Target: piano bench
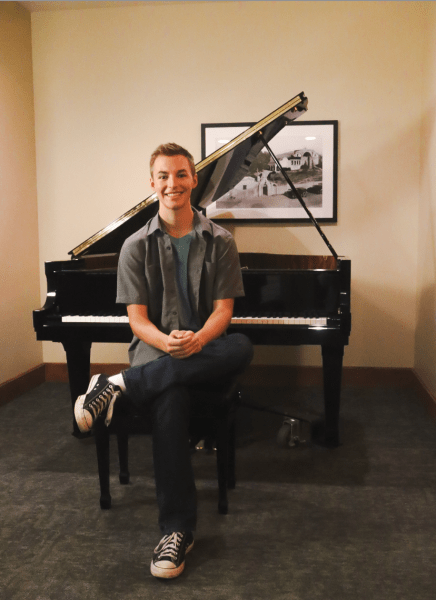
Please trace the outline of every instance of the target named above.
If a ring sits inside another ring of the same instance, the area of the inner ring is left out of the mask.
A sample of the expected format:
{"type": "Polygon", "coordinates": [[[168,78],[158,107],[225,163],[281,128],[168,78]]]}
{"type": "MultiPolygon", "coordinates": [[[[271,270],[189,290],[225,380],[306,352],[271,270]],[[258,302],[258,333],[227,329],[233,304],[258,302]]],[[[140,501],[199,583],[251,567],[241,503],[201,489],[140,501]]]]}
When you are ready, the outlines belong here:
{"type": "MultiPolygon", "coordinates": [[[[193,453],[199,440],[206,440],[206,446],[211,449],[214,441],[216,444],[216,450],[218,485],[218,513],[227,515],[228,509],[227,489],[235,489],[235,416],[240,396],[240,385],[237,378],[223,383],[216,384],[210,383],[189,387],[191,393],[190,446],[193,453]]],[[[117,438],[119,465],[119,480],[121,484],[128,484],[130,479],[128,460],[128,436],[134,434],[152,434],[151,420],[147,415],[134,411],[118,410],[115,402],[113,418],[108,428],[104,423],[104,419],[97,419],[94,428],[100,488],[100,509],[111,509],[110,482],[110,436],[115,434],[117,438]]]]}

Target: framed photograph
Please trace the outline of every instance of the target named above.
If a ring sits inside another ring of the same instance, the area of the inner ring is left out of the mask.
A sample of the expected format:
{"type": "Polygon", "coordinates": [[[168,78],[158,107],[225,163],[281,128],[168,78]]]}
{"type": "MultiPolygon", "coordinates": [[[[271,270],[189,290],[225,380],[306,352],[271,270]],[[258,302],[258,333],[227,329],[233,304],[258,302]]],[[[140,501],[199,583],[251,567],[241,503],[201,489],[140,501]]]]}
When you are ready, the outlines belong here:
{"type": "MultiPolygon", "coordinates": [[[[337,185],[338,121],[297,121],[286,126],[269,142],[269,146],[315,219],[320,222],[337,222],[337,185]]],[[[251,163],[247,175],[230,190],[206,208],[206,215],[213,220],[269,221],[308,222],[310,219],[277,165],[266,149],[263,149],[251,163]]],[[[232,123],[228,124],[201,124],[202,141],[202,159],[219,149],[238,135],[253,125],[253,123],[232,123]]]]}

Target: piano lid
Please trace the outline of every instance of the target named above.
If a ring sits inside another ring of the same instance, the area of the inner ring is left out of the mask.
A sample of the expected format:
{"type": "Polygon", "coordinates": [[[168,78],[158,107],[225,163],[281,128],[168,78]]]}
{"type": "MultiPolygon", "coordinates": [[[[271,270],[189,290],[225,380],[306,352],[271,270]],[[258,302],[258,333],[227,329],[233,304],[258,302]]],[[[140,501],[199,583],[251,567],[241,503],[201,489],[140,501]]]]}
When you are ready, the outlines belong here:
{"type": "MultiPolygon", "coordinates": [[[[296,119],[307,111],[308,100],[302,92],[232,140],[204,159],[195,166],[198,177],[198,185],[191,193],[191,202],[193,206],[204,209],[231,189],[246,175],[251,163],[264,146],[257,133],[262,132],[264,138],[268,142],[291,121],[296,119]]],[[[158,211],[158,200],[155,192],[114,221],[69,252],[72,258],[79,258],[91,254],[102,254],[119,252],[125,239],[143,226],[158,211]]]]}

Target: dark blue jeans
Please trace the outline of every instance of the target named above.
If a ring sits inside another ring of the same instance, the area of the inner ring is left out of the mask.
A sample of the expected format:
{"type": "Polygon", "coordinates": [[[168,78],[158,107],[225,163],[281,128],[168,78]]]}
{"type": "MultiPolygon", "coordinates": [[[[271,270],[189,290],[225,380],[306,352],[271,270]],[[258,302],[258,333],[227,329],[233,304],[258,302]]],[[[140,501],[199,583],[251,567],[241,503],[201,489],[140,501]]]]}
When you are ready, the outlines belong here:
{"type": "Polygon", "coordinates": [[[195,531],[197,512],[196,503],[196,493],[189,446],[190,386],[205,383],[222,385],[225,381],[242,372],[251,362],[253,355],[253,348],[249,339],[241,334],[231,334],[208,343],[201,352],[186,359],[176,359],[167,355],[144,365],[133,367],[123,372],[124,379],[129,399],[140,409],[150,410],[153,426],[153,455],[160,528],[164,535],[176,531],[195,531]]]}

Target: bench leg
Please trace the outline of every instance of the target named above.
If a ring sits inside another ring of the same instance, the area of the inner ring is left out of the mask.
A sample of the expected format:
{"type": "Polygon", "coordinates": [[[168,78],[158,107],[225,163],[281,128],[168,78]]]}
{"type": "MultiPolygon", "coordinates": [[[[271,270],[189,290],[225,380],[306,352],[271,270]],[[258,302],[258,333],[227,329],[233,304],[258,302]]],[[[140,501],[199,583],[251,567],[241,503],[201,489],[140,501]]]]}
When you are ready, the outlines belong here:
{"type": "Polygon", "coordinates": [[[109,475],[110,464],[109,443],[109,433],[102,419],[97,419],[94,428],[94,434],[96,447],[100,489],[100,508],[105,510],[111,508],[111,501],[109,475]]]}
{"type": "Polygon", "coordinates": [[[235,424],[234,419],[229,427],[228,436],[228,466],[227,489],[235,489],[236,484],[235,473],[235,467],[236,453],[235,446],[236,448],[235,428],[235,424]]]}
{"type": "Polygon", "coordinates": [[[121,484],[128,484],[130,480],[130,475],[128,467],[128,433],[118,433],[117,438],[119,458],[119,464],[120,468],[119,475],[119,480],[121,484]]]}
{"type": "Polygon", "coordinates": [[[229,463],[228,448],[228,429],[227,418],[219,418],[217,425],[216,443],[217,445],[217,462],[218,484],[219,491],[218,512],[221,514],[228,514],[228,509],[227,489],[228,485],[228,467],[229,463]]]}

